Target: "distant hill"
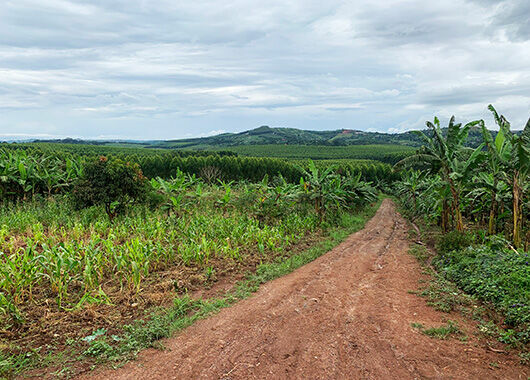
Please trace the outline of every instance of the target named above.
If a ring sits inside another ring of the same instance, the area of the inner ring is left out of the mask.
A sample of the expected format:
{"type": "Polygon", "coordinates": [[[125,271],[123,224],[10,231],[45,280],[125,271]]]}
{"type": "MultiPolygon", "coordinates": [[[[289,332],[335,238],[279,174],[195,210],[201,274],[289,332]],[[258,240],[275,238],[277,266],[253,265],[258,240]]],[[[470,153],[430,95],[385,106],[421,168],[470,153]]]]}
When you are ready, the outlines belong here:
{"type": "MultiPolygon", "coordinates": [[[[151,147],[164,148],[209,149],[217,147],[229,147],[251,145],[309,145],[332,146],[367,145],[379,144],[399,145],[413,147],[418,147],[422,145],[421,139],[410,131],[396,134],[345,129],[329,131],[313,131],[290,128],[272,128],[265,125],[255,129],[239,133],[227,133],[209,137],[162,141],[153,143],[151,147]]],[[[481,131],[477,126],[470,130],[467,145],[475,148],[483,141],[481,131]]],[[[428,130],[422,131],[428,135],[432,132],[428,130]]],[[[515,134],[521,131],[514,131],[515,134]]]]}
{"type": "Polygon", "coordinates": [[[225,147],[245,145],[317,145],[338,146],[357,145],[380,144],[392,144],[414,146],[420,146],[420,140],[413,134],[409,132],[394,134],[343,129],[330,131],[313,131],[290,128],[273,128],[266,126],[239,133],[227,133],[210,137],[174,140],[165,141],[153,144],[158,147],[191,148],[225,147]]]}
{"type": "MultiPolygon", "coordinates": [[[[369,132],[357,130],[343,129],[328,131],[314,131],[289,128],[262,126],[258,128],[238,133],[226,133],[214,136],[198,138],[171,140],[133,141],[129,140],[93,141],[74,139],[50,140],[34,140],[38,142],[101,145],[109,145],[130,146],[152,148],[198,150],[208,150],[241,146],[264,145],[346,146],[355,145],[398,145],[412,147],[418,147],[422,145],[421,141],[412,131],[394,134],[377,132],[369,132]]],[[[467,145],[473,147],[478,146],[482,141],[482,136],[479,127],[470,129],[467,145]]],[[[424,130],[425,134],[430,134],[430,130],[424,130]]],[[[513,131],[519,134],[520,131],[513,131]]]]}

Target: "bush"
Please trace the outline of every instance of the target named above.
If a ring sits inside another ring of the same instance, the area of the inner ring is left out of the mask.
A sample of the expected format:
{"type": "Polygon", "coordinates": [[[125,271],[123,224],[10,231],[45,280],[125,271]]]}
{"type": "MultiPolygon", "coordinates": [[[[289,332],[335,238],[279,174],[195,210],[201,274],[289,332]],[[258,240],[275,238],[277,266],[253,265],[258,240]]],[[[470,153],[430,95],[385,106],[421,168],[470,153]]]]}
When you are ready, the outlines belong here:
{"type": "Polygon", "coordinates": [[[471,233],[455,231],[453,231],[441,236],[436,246],[438,253],[443,254],[455,251],[464,249],[470,246],[473,242],[473,236],[471,233]]]}
{"type": "Polygon", "coordinates": [[[105,157],[100,157],[98,160],[90,162],[85,166],[83,174],[76,182],[72,194],[75,206],[78,208],[84,208],[96,205],[102,205],[111,220],[119,213],[126,209],[127,205],[145,199],[147,192],[147,184],[146,180],[137,164],[126,163],[120,160],[109,160],[105,157]]]}

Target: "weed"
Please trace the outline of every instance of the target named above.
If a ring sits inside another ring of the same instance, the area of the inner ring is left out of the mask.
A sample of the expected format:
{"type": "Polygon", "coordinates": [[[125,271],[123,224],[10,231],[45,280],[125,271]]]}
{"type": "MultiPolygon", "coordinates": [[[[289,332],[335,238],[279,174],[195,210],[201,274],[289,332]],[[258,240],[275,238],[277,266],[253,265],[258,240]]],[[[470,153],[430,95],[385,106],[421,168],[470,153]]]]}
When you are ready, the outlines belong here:
{"type": "Polygon", "coordinates": [[[520,360],[521,364],[525,365],[530,364],[530,351],[524,351],[526,352],[522,352],[518,355],[520,356],[520,360]]]}
{"type": "Polygon", "coordinates": [[[426,265],[430,256],[428,251],[426,247],[421,245],[414,245],[409,249],[409,253],[417,259],[422,265],[426,265]]]}
{"type": "Polygon", "coordinates": [[[419,295],[427,298],[427,304],[435,308],[436,310],[448,313],[455,310],[461,310],[463,306],[468,306],[473,303],[473,299],[458,289],[456,286],[439,275],[435,274],[426,288],[422,289],[419,295]]]}
{"type": "Polygon", "coordinates": [[[466,233],[457,231],[453,231],[439,237],[436,247],[438,254],[445,254],[450,252],[464,249],[468,247],[472,244],[473,240],[473,235],[470,233],[466,233]]]}
{"type": "Polygon", "coordinates": [[[462,331],[459,328],[457,323],[453,321],[449,320],[445,326],[435,327],[425,329],[423,325],[417,324],[413,325],[413,327],[418,329],[424,334],[432,338],[445,340],[452,335],[463,335],[462,331]]]}

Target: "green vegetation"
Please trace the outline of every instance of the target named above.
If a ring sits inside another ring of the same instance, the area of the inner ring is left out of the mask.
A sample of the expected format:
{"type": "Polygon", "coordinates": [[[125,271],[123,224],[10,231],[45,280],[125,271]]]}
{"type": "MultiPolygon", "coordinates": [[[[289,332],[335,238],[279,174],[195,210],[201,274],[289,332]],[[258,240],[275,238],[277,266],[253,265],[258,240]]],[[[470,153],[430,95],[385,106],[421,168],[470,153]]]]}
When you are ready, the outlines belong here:
{"type": "Polygon", "coordinates": [[[110,161],[105,157],[101,156],[98,160],[87,163],[82,174],[76,181],[72,192],[72,196],[76,207],[84,208],[96,205],[103,205],[106,212],[110,219],[113,219],[117,213],[125,211],[128,205],[141,200],[146,196],[147,188],[145,178],[137,164],[124,163],[118,160],[110,161]]]}
{"type": "Polygon", "coordinates": [[[506,243],[499,238],[495,237],[489,239],[483,244],[476,244],[463,248],[451,250],[442,250],[432,263],[444,277],[452,281],[465,291],[493,304],[505,315],[505,324],[509,327],[506,331],[505,341],[510,342],[518,341],[524,343],[530,342],[530,258],[528,253],[515,253],[510,249],[506,248],[506,243]]]}
{"type": "Polygon", "coordinates": [[[452,335],[460,335],[462,339],[465,339],[463,334],[460,330],[457,323],[453,321],[449,320],[445,326],[435,327],[430,328],[426,329],[422,324],[418,323],[413,323],[410,325],[414,328],[420,330],[424,334],[433,338],[445,340],[452,335]]]}
{"type": "MultiPolygon", "coordinates": [[[[394,134],[345,129],[329,131],[313,131],[290,128],[272,128],[263,126],[258,128],[238,133],[227,133],[210,137],[163,141],[156,141],[134,144],[149,147],[155,148],[188,149],[196,150],[207,149],[213,149],[221,147],[231,147],[261,145],[269,145],[284,146],[288,145],[305,146],[324,146],[328,147],[357,145],[355,146],[380,144],[418,147],[422,145],[422,140],[415,134],[411,132],[398,133],[394,134]]],[[[482,140],[480,128],[472,128],[466,144],[475,148],[482,140]]]]}
{"type": "MultiPolygon", "coordinates": [[[[381,144],[385,145],[419,147],[423,142],[415,133],[407,132],[393,134],[377,132],[369,132],[357,130],[344,129],[328,131],[314,131],[291,128],[271,128],[266,125],[258,128],[238,133],[227,133],[209,137],[162,141],[88,141],[72,139],[54,140],[38,140],[38,144],[55,143],[74,145],[94,145],[102,155],[107,148],[114,147],[137,149],[139,148],[158,149],[216,150],[220,148],[258,145],[281,146],[291,145],[302,146],[320,146],[320,147],[376,145],[381,144]]],[[[481,128],[471,128],[465,146],[476,147],[482,142],[481,128]]],[[[265,152],[259,156],[270,156],[265,152]]],[[[441,132],[446,133],[447,129],[441,132]]],[[[317,150],[313,151],[318,154],[317,150]]]]}
{"type": "Polygon", "coordinates": [[[110,339],[98,333],[102,330],[97,330],[92,334],[82,339],[87,342],[87,338],[96,338],[89,341],[89,347],[83,354],[97,356],[100,361],[112,360],[121,362],[129,359],[144,348],[151,347],[161,338],[168,337],[174,332],[182,329],[190,325],[197,320],[217,312],[221,309],[249,296],[258,289],[261,284],[282,276],[312,261],[335,246],[350,234],[361,229],[369,218],[373,216],[380,204],[378,201],[374,206],[357,215],[345,214],[338,228],[333,229],[325,240],[309,249],[285,259],[281,258],[269,263],[263,263],[258,266],[255,273],[248,274],[245,279],[239,282],[236,287],[219,298],[205,300],[201,299],[195,300],[186,295],[176,298],[172,307],[154,311],[146,320],[140,320],[124,327],[123,333],[110,339]]]}
{"type": "Polygon", "coordinates": [[[209,137],[178,140],[159,142],[154,142],[154,146],[174,147],[190,149],[201,149],[201,147],[222,147],[248,145],[265,145],[269,144],[280,145],[313,145],[338,146],[353,145],[384,144],[394,144],[418,146],[419,140],[409,132],[401,134],[392,134],[343,129],[331,131],[313,131],[290,128],[271,128],[267,126],[263,126],[255,129],[238,133],[228,133],[209,137]]]}
{"type": "Polygon", "coordinates": [[[476,222],[479,228],[487,225],[489,235],[498,231],[510,236],[515,248],[523,248],[523,235],[529,230],[528,219],[522,216],[528,214],[530,203],[523,196],[529,192],[530,156],[530,119],[520,135],[516,136],[510,131],[509,124],[503,116],[498,116],[494,108],[490,106],[496,121],[502,126],[495,139],[495,148],[491,148],[493,139],[489,136],[482,120],[470,122],[463,127],[451,118],[446,136],[442,132],[437,118],[434,123],[426,122],[432,132],[433,138],[419,131],[416,133],[425,141],[425,145],[414,154],[395,164],[396,169],[421,167],[422,171],[410,171],[404,174],[404,179],[397,185],[397,191],[402,197],[411,218],[423,215],[439,224],[444,232],[455,230],[461,232],[465,229],[464,219],[476,222]],[[466,148],[464,144],[470,128],[475,125],[480,125],[484,133],[484,142],[476,149],[466,148]]]}
{"type": "Polygon", "coordinates": [[[421,281],[426,284],[418,291],[413,291],[413,293],[418,295],[427,299],[427,304],[437,310],[447,313],[454,311],[458,311],[468,315],[471,309],[476,311],[475,299],[458,288],[456,284],[448,280],[442,275],[432,269],[430,260],[433,258],[429,253],[426,247],[421,245],[414,245],[409,249],[409,253],[416,257],[421,264],[426,274],[430,277],[428,281],[421,281]]]}
{"type": "MultiPolygon", "coordinates": [[[[438,120],[427,124],[432,132],[432,136],[417,132],[426,144],[415,153],[396,164],[396,168],[410,167],[421,168],[422,171],[409,170],[396,186],[405,214],[414,221],[421,217],[423,223],[438,225],[444,233],[436,243],[438,253],[432,260],[432,264],[437,271],[436,278],[421,294],[427,297],[432,305],[443,311],[450,311],[471,302],[461,297],[444,297],[450,293],[451,281],[467,293],[483,301],[493,304],[504,316],[505,329],[501,330],[500,339],[508,343],[526,344],[530,342],[530,260],[528,251],[530,236],[530,227],[527,216],[530,210],[528,197],[530,168],[530,119],[521,134],[512,134],[508,121],[490,106],[495,121],[500,128],[494,139],[481,120],[472,122],[463,127],[451,120],[446,134],[442,133],[438,120]],[[484,141],[475,149],[466,148],[466,138],[471,127],[479,125],[484,141]]],[[[425,263],[431,258],[420,248],[415,248],[413,253],[425,263]]]]}
{"type": "MultiPolygon", "coordinates": [[[[475,316],[475,298],[494,304],[504,315],[505,330],[495,329],[505,343],[526,344],[530,341],[530,268],[527,250],[530,238],[529,220],[530,120],[521,134],[511,133],[508,121],[491,108],[500,130],[494,138],[481,120],[462,125],[451,121],[445,130],[436,118],[424,132],[379,136],[386,145],[374,145],[373,134],[354,131],[312,132],[264,127],[243,133],[171,142],[120,143],[89,145],[77,141],[0,144],[0,325],[1,337],[0,376],[17,373],[29,367],[67,358],[71,363],[78,358],[94,362],[126,359],[142,348],[155,345],[157,340],[249,295],[265,281],[283,275],[317,257],[361,225],[374,210],[379,191],[399,195],[405,215],[412,219],[439,226],[444,235],[426,242],[439,251],[434,258],[421,242],[411,250],[429,272],[431,264],[438,272],[420,293],[437,309],[446,312],[467,310],[475,316]],[[247,273],[232,291],[204,301],[190,298],[188,291],[209,289],[218,278],[240,278],[247,273]],[[300,253],[300,246],[314,247],[300,253]]],[[[427,329],[415,324],[424,334],[442,339],[461,332],[450,320],[446,326],[427,329]]],[[[483,331],[494,331],[483,322],[483,331]]]]}
{"type": "MultiPolygon", "coordinates": [[[[377,199],[377,190],[361,178],[370,173],[377,177],[377,165],[365,166],[352,175],[348,169],[331,166],[323,168],[310,160],[303,166],[276,159],[252,158],[213,154],[183,155],[173,152],[155,153],[107,147],[109,156],[99,156],[82,145],[54,151],[44,147],[19,144],[2,148],[0,157],[1,181],[4,198],[0,206],[0,326],[11,338],[3,342],[3,371],[15,371],[27,365],[27,360],[42,360],[43,356],[57,351],[49,345],[64,347],[85,337],[81,346],[88,357],[109,357],[123,349],[116,348],[118,342],[140,348],[140,342],[158,339],[181,324],[192,310],[199,317],[225,304],[229,301],[179,301],[171,311],[153,319],[153,331],[144,331],[147,337],[138,337],[140,328],[132,328],[129,335],[119,331],[121,324],[134,324],[161,293],[167,298],[209,285],[220,275],[246,270],[264,262],[256,274],[263,280],[270,277],[270,270],[280,273],[286,269],[282,263],[272,267],[262,266],[277,260],[284,260],[300,241],[318,241],[327,229],[345,225],[358,212],[377,199]],[[88,311],[105,315],[105,319],[87,320],[81,316],[88,311]],[[37,339],[31,332],[43,330],[37,339]],[[27,355],[40,346],[42,352],[27,355]],[[150,180],[144,177],[143,170],[150,173],[150,180]]],[[[305,259],[292,257],[289,266],[294,267],[305,259]]],[[[254,288],[262,282],[253,280],[254,288]]]]}
{"type": "MultiPolygon", "coordinates": [[[[0,145],[0,190],[7,196],[13,198],[30,196],[34,194],[53,194],[69,191],[74,180],[82,174],[82,169],[86,163],[98,160],[101,156],[96,149],[102,149],[108,159],[138,164],[144,175],[149,178],[169,179],[179,170],[198,177],[209,183],[215,183],[219,180],[226,181],[238,181],[245,180],[253,182],[261,181],[266,175],[270,178],[280,175],[290,183],[298,183],[305,169],[308,169],[310,160],[291,161],[273,158],[239,157],[230,152],[191,152],[121,148],[80,145],[46,144],[19,144],[7,145],[0,145]]],[[[399,178],[399,174],[393,173],[390,165],[379,162],[360,160],[322,160],[315,163],[320,168],[333,167],[334,171],[342,175],[361,173],[362,180],[374,182],[380,185],[387,184],[399,178]]]]}
{"type": "Polygon", "coordinates": [[[395,163],[414,152],[413,148],[408,146],[394,145],[379,145],[362,145],[340,146],[304,145],[243,145],[224,148],[243,156],[266,157],[274,157],[292,159],[306,159],[308,158],[316,160],[329,159],[352,159],[375,160],[391,164],[395,163]]]}

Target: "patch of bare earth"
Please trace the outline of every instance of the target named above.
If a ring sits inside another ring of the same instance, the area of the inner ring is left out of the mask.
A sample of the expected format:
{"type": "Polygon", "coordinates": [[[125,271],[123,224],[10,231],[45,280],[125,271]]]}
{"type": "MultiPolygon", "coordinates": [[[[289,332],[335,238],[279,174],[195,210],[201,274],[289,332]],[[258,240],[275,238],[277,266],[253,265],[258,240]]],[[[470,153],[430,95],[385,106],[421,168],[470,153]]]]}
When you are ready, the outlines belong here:
{"type": "Polygon", "coordinates": [[[352,235],[343,243],[322,257],[286,276],[266,284],[252,297],[195,324],[176,336],[163,342],[166,351],[146,350],[134,361],[117,370],[104,369],[82,375],[88,379],[174,379],[197,378],[217,379],[298,378],[302,379],[343,378],[382,379],[528,379],[530,369],[521,365],[515,355],[494,352],[473,335],[474,325],[456,314],[444,314],[427,306],[425,300],[407,291],[417,289],[421,270],[416,260],[408,254],[407,225],[390,200],[385,200],[374,218],[368,222],[365,229],[352,235]],[[411,323],[419,323],[429,327],[443,325],[448,318],[458,321],[461,328],[470,338],[465,342],[455,339],[439,340],[431,338],[411,327],[411,323]]]}

